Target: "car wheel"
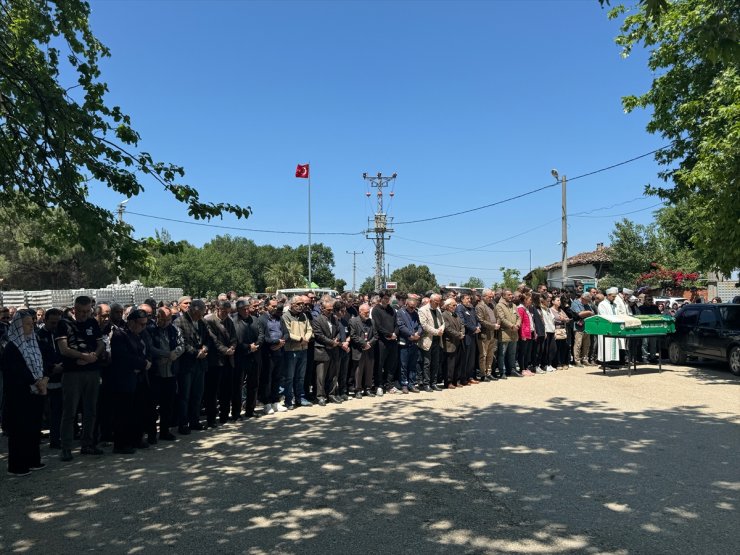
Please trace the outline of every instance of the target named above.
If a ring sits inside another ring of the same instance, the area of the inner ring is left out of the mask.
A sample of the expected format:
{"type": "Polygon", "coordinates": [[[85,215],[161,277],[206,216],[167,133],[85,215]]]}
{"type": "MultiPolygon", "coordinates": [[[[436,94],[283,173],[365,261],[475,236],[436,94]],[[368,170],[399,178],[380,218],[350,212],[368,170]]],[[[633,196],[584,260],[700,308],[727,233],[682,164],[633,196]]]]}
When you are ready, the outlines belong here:
{"type": "Polygon", "coordinates": [[[671,363],[676,365],[685,364],[687,359],[686,354],[677,341],[672,341],[669,346],[669,359],[671,363]]]}
{"type": "Polygon", "coordinates": [[[728,358],[730,370],[734,375],[740,376],[740,346],[735,346],[731,348],[728,358]]]}

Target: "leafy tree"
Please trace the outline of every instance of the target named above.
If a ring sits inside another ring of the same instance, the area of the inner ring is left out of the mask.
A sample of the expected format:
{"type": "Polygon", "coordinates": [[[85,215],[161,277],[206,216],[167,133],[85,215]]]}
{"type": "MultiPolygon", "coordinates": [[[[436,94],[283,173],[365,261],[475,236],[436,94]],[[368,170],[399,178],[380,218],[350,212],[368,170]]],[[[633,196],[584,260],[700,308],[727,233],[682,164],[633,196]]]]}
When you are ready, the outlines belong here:
{"type": "Polygon", "coordinates": [[[477,277],[470,277],[467,282],[463,283],[462,287],[473,289],[478,288],[484,288],[485,286],[483,280],[477,277]]]}
{"type": "Polygon", "coordinates": [[[540,284],[547,284],[547,272],[543,267],[539,267],[532,270],[528,284],[532,289],[536,289],[540,284]]]}
{"type": "Polygon", "coordinates": [[[303,268],[301,264],[297,262],[286,262],[284,263],[275,263],[269,266],[265,272],[265,278],[267,285],[266,290],[273,292],[280,289],[292,288],[302,286],[307,282],[306,278],[303,274],[303,268]]]}
{"type": "Polygon", "coordinates": [[[365,279],[362,283],[359,288],[359,293],[364,294],[369,294],[375,291],[375,280],[374,276],[370,276],[365,279]]]}
{"type": "MultiPolygon", "coordinates": [[[[105,103],[106,83],[101,80],[100,60],[111,55],[109,50],[97,40],[89,26],[90,6],[82,0],[4,0],[0,5],[0,205],[12,208],[19,217],[27,217],[36,212],[60,208],[76,226],[50,228],[47,235],[58,235],[90,252],[101,254],[99,248],[115,251],[112,264],[127,267],[144,265],[149,255],[147,249],[131,237],[131,226],[115,219],[109,210],[91,204],[87,201],[90,184],[102,184],[128,199],[144,191],[143,176],[147,176],[187,206],[190,216],[197,219],[207,219],[227,213],[247,218],[252,209],[231,204],[202,202],[197,188],[177,182],[185,173],[182,167],[154,160],[151,154],[137,150],[140,137],[131,124],[131,118],[117,106],[110,107],[105,103]],[[76,76],[77,84],[71,87],[59,81],[62,70],[76,76]]],[[[36,247],[45,252],[55,238],[36,247]]]]}
{"type": "Polygon", "coordinates": [[[697,270],[696,263],[692,253],[681,244],[681,239],[661,227],[660,222],[666,222],[672,225],[673,220],[679,216],[672,207],[658,214],[658,223],[647,225],[636,224],[628,219],[616,223],[614,230],[610,235],[612,267],[609,273],[611,279],[621,285],[633,285],[637,283],[641,275],[651,271],[659,265],[691,273],[697,270]]]}
{"type": "Polygon", "coordinates": [[[502,282],[494,282],[491,287],[493,289],[506,289],[515,290],[520,282],[520,271],[516,269],[501,267],[500,268],[502,275],[502,282]]]}
{"type": "Polygon", "coordinates": [[[437,289],[438,285],[435,276],[426,265],[417,266],[412,264],[394,270],[391,275],[390,280],[398,283],[398,290],[410,293],[415,293],[422,294],[427,291],[433,289],[437,289]]]}
{"type": "Polygon", "coordinates": [[[24,216],[19,215],[12,206],[1,205],[0,210],[0,261],[0,278],[5,289],[18,289],[37,290],[63,288],[102,287],[112,282],[116,278],[112,262],[115,256],[102,241],[95,241],[95,250],[89,250],[74,241],[77,223],[69,218],[63,210],[57,208],[50,210],[28,207],[24,216]]]}
{"type": "Polygon", "coordinates": [[[334,281],[334,285],[333,287],[337,292],[342,293],[344,292],[347,285],[347,284],[346,280],[339,278],[334,281]]]}
{"type": "MultiPolygon", "coordinates": [[[[623,97],[622,102],[627,113],[639,108],[651,110],[651,119],[646,129],[671,141],[669,146],[656,154],[656,160],[666,168],[659,176],[671,185],[646,187],[647,192],[665,199],[672,205],[680,208],[685,220],[689,243],[702,268],[729,274],[737,267],[740,260],[740,69],[740,23],[737,0],[643,0],[623,21],[616,42],[622,49],[623,56],[627,57],[635,46],[642,45],[649,49],[648,67],[655,77],[649,90],[640,95],[623,97]]],[[[616,18],[627,12],[623,5],[610,10],[610,18],[616,18]]]]}
{"type": "MultiPolygon", "coordinates": [[[[335,277],[332,269],[335,263],[333,252],[331,248],[321,243],[312,244],[312,280],[321,287],[330,287],[334,284],[335,277]]],[[[308,276],[308,245],[301,245],[293,249],[289,247],[284,247],[287,251],[287,257],[302,264],[304,276],[308,276]]]]}

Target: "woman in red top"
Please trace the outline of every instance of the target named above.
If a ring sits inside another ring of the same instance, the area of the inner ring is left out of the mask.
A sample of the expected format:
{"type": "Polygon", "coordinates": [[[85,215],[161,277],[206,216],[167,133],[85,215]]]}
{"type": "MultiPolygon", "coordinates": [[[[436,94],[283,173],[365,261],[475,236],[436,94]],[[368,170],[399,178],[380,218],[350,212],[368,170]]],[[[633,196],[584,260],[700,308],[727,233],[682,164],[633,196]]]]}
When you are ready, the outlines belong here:
{"type": "Polygon", "coordinates": [[[529,310],[532,300],[530,293],[525,293],[520,297],[517,311],[521,320],[521,326],[519,330],[519,338],[517,346],[517,355],[520,372],[525,376],[529,376],[534,375],[530,368],[532,365],[532,352],[535,335],[532,317],[529,310]]]}

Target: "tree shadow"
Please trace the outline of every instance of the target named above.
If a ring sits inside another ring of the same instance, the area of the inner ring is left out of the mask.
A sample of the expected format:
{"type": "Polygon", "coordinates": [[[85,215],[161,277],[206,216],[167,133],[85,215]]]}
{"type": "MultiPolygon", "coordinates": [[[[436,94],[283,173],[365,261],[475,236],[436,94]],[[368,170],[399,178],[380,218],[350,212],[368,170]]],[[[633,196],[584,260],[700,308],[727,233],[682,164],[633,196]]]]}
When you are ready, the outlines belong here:
{"type": "Polygon", "coordinates": [[[719,553],[740,551],[736,528],[739,481],[737,469],[738,432],[729,415],[707,415],[705,406],[680,407],[670,410],[621,411],[603,403],[554,397],[539,406],[504,404],[442,408],[427,395],[413,395],[351,402],[327,409],[313,408],[235,424],[127,456],[81,457],[66,465],[50,459],[49,469],[24,479],[0,478],[4,498],[0,502],[0,552],[72,552],[91,549],[117,553],[159,552],[260,553],[358,552],[489,553],[594,553],[663,552],[712,545],[719,553]]]}

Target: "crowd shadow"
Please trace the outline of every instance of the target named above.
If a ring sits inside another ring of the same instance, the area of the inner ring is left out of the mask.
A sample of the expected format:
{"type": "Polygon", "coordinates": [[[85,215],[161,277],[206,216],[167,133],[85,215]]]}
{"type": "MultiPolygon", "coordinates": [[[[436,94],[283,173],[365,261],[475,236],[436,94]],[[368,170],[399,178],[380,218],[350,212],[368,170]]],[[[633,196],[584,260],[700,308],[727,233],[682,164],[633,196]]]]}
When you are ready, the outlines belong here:
{"type": "Polygon", "coordinates": [[[737,469],[738,428],[725,417],[711,416],[700,406],[626,413],[599,402],[553,397],[540,406],[495,403],[495,384],[476,386],[490,388],[492,404],[483,407],[459,405],[442,409],[426,395],[397,396],[389,400],[354,400],[339,407],[315,408],[227,425],[128,456],[79,457],[67,465],[50,458],[49,468],[24,479],[0,478],[0,552],[71,552],[94,550],[116,553],[315,553],[383,552],[462,553],[659,553],[692,546],[698,542],[717,547],[716,552],[738,552],[737,507],[740,480],[737,469]]]}

